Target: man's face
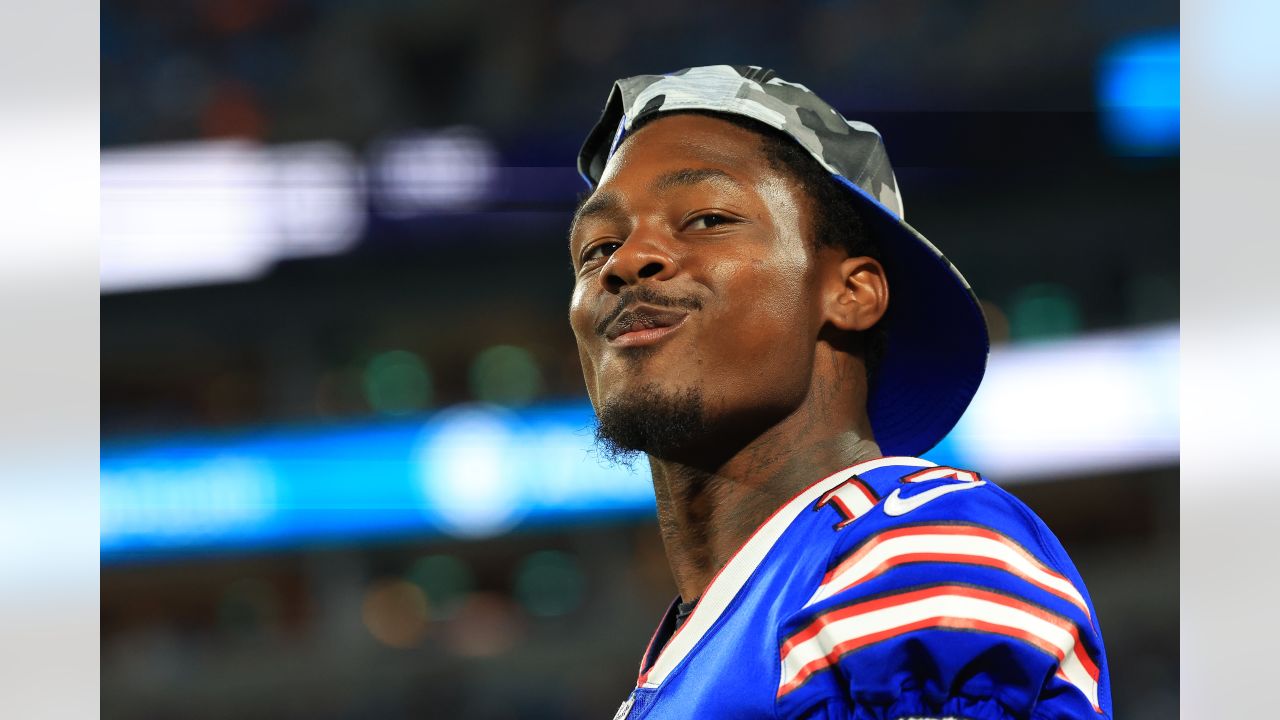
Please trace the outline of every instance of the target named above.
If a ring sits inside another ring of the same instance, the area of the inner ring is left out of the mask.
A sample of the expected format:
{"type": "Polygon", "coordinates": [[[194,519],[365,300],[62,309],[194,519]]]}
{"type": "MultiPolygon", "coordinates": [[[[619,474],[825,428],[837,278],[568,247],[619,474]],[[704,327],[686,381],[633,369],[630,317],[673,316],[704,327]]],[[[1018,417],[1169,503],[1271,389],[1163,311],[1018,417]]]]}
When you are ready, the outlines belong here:
{"type": "Polygon", "coordinates": [[[570,312],[589,395],[597,411],[645,397],[658,400],[697,396],[710,428],[726,424],[748,428],[775,422],[798,407],[809,390],[820,320],[815,251],[806,237],[808,207],[804,195],[786,173],[773,167],[762,154],[760,136],[719,119],[696,115],[674,115],[654,120],[628,139],[610,161],[596,190],[579,211],[571,231],[570,250],[576,277],[570,312]]]}

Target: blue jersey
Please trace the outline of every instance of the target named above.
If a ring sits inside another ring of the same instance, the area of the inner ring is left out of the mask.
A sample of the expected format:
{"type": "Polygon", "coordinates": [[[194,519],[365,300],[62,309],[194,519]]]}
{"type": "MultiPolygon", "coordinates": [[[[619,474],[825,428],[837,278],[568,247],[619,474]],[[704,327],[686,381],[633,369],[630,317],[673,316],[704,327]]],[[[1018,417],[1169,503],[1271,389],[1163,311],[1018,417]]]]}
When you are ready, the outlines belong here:
{"type": "Polygon", "coordinates": [[[1106,659],[1098,623],[1083,582],[1054,535],[1023,503],[976,474],[915,458],[899,457],[868,461],[821,480],[777,510],[720,570],[680,629],[675,631],[675,603],[650,642],[636,687],[615,717],[633,720],[712,718],[900,719],[1110,718],[1111,708],[1106,659]]]}

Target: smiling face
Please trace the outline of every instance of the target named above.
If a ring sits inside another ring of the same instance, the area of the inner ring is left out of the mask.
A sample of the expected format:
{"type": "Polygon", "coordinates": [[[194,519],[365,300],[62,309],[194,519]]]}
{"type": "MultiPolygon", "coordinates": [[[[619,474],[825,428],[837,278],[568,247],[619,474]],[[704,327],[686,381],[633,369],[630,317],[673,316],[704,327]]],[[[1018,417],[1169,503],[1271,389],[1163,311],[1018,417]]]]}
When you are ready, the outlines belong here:
{"type": "Polygon", "coordinates": [[[766,161],[758,134],[716,118],[685,114],[660,117],[630,136],[611,159],[596,189],[575,217],[569,246],[576,277],[569,318],[578,343],[587,389],[597,412],[638,401],[660,406],[697,397],[703,428],[753,431],[776,422],[799,407],[814,384],[816,343],[824,320],[822,282],[839,274],[821,270],[839,265],[844,256],[808,241],[808,198],[791,177],[766,161]]]}

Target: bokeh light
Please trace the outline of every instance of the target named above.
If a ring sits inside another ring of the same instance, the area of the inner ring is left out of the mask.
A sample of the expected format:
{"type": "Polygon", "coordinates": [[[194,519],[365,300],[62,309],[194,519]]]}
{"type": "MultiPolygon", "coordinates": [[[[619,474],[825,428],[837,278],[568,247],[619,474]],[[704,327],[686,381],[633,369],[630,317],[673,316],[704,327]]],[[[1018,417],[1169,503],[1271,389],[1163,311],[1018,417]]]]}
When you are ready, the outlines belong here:
{"type": "Polygon", "coordinates": [[[489,192],[497,174],[497,151],[484,132],[476,127],[459,126],[431,131],[415,131],[379,142],[373,150],[374,204],[383,213],[391,217],[404,218],[425,213],[469,208],[481,202],[489,192]]]}
{"type": "Polygon", "coordinates": [[[1100,60],[1098,83],[1098,101],[1103,133],[1115,152],[1126,155],[1145,156],[1177,155],[1180,137],[1180,44],[1177,32],[1165,32],[1129,38],[1113,47],[1100,60]]]}
{"type": "Polygon", "coordinates": [[[406,574],[406,578],[420,588],[429,600],[433,619],[446,619],[455,615],[467,595],[474,587],[474,577],[469,567],[459,558],[449,555],[432,555],[421,558],[412,565],[406,574]]]}
{"type": "Polygon", "coordinates": [[[568,614],[581,605],[585,583],[584,575],[577,560],[566,553],[550,550],[544,550],[529,555],[520,566],[516,577],[515,594],[528,613],[537,617],[554,617],[568,614]]]}
{"type": "Polygon", "coordinates": [[[520,467],[511,461],[521,455],[520,419],[515,413],[495,405],[455,405],[434,414],[424,427],[412,452],[417,466],[416,477],[425,509],[436,516],[439,529],[456,536],[472,539],[497,535],[513,528],[531,508],[524,500],[526,492],[516,480],[521,476],[520,467]]]}
{"type": "Polygon", "coordinates": [[[382,579],[371,584],[366,591],[362,605],[362,616],[365,626],[373,637],[387,646],[404,649],[416,647],[421,644],[428,630],[429,608],[426,596],[416,584],[402,579],[382,579]]]}
{"type": "Polygon", "coordinates": [[[490,592],[470,593],[464,600],[446,635],[446,641],[450,649],[458,655],[476,658],[497,656],[510,650],[524,636],[525,630],[516,606],[509,598],[490,592]]]}
{"type": "Polygon", "coordinates": [[[369,405],[379,412],[392,415],[404,415],[422,409],[430,405],[433,396],[432,379],[429,369],[419,356],[406,350],[393,350],[376,355],[369,361],[364,374],[364,388],[369,405]]]}
{"type": "Polygon", "coordinates": [[[1067,289],[1057,284],[1041,283],[1025,286],[1016,292],[1011,302],[1011,310],[1009,314],[1009,329],[1013,340],[1036,340],[1063,337],[1077,333],[1080,328],[1080,312],[1077,302],[1067,289]]]}
{"type": "Polygon", "coordinates": [[[533,355],[526,349],[510,345],[496,345],[481,352],[472,363],[469,377],[472,394],[477,400],[511,406],[525,405],[534,399],[542,391],[543,381],[541,372],[533,355]]]}

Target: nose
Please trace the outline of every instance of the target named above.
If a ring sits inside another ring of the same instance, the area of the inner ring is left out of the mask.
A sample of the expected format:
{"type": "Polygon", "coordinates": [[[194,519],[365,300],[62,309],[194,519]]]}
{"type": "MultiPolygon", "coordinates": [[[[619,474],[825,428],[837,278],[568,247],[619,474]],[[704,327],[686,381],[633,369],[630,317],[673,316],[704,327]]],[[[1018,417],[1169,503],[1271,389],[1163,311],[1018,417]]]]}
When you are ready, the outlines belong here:
{"type": "Polygon", "coordinates": [[[616,294],[629,285],[633,285],[645,279],[665,280],[675,275],[677,264],[668,242],[664,241],[662,232],[655,229],[647,230],[637,229],[611,254],[599,276],[606,290],[616,294]]]}

